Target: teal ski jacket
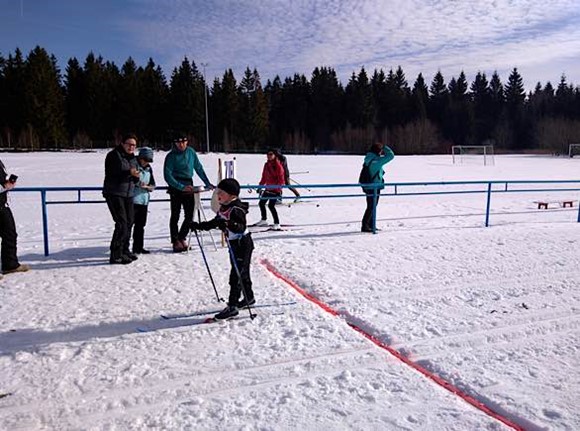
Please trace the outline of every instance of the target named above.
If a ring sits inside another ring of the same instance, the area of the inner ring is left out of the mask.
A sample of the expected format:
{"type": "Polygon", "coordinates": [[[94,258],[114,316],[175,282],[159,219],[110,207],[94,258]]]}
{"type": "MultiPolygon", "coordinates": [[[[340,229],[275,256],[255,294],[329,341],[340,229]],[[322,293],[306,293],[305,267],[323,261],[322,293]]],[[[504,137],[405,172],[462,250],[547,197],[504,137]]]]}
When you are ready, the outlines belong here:
{"type": "Polygon", "coordinates": [[[211,184],[197,155],[193,148],[188,147],[182,152],[178,150],[174,147],[167,155],[164,162],[164,178],[167,184],[172,188],[182,191],[186,185],[193,185],[193,178],[194,170],[208,188],[211,184]]]}
{"type": "MultiPolygon", "coordinates": [[[[384,165],[388,163],[393,160],[395,156],[393,152],[386,144],[383,148],[384,154],[380,155],[372,152],[367,153],[364,160],[364,164],[368,166],[370,175],[372,179],[371,183],[378,183],[383,184],[384,182],[383,175],[384,177],[384,165]]],[[[378,189],[381,190],[384,188],[384,184],[378,189]]]]}

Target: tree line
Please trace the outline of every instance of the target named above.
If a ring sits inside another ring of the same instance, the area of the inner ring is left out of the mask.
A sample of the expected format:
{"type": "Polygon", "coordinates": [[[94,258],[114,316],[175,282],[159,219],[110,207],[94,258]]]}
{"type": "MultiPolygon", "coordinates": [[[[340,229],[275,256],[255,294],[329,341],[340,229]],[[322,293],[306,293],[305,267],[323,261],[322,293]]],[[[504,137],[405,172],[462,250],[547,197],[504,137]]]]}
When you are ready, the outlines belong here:
{"type": "Polygon", "coordinates": [[[580,143],[580,87],[575,87],[562,75],[557,85],[537,83],[533,91],[526,93],[521,75],[515,67],[504,84],[496,71],[490,77],[479,71],[470,85],[462,71],[447,82],[439,70],[428,84],[421,72],[410,85],[401,67],[387,72],[375,69],[371,74],[362,68],[343,86],[332,67],[315,67],[309,80],[303,73],[283,78],[277,76],[263,84],[258,71],[247,68],[239,82],[230,68],[209,85],[194,61],[185,57],[179,66],[174,68],[168,81],[160,67],[150,58],[145,66],[138,66],[131,57],[120,67],[90,52],[82,64],[75,58],[71,58],[62,73],[54,56],[38,45],[25,57],[18,48],[6,58],[0,55],[0,147],[16,149],[81,149],[106,148],[115,144],[122,133],[130,131],[139,135],[140,144],[167,149],[176,133],[186,133],[199,151],[206,149],[205,97],[208,105],[210,151],[241,152],[259,152],[268,147],[278,147],[287,152],[304,153],[361,153],[378,138],[387,143],[399,154],[447,153],[451,144],[470,145],[495,144],[496,150],[515,151],[539,150],[556,153],[566,153],[569,143],[580,143]]]}

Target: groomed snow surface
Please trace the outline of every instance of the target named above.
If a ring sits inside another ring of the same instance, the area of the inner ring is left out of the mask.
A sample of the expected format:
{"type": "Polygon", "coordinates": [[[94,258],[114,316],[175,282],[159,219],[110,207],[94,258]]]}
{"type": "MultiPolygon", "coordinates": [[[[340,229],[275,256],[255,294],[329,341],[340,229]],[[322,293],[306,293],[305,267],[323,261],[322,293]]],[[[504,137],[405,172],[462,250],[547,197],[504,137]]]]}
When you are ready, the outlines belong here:
{"type": "MultiPolygon", "coordinates": [[[[378,235],[360,233],[364,197],[317,200],[278,208],[285,231],[256,233],[252,275],[258,304],[273,306],[256,308],[257,317],[251,321],[244,310],[238,320],[195,326],[206,315],[163,321],[159,314],[182,314],[223,308],[216,300],[195,236],[189,254],[171,254],[168,234],[169,202],[151,202],[145,244],[152,253],[127,266],[108,265],[108,247],[114,225],[104,203],[48,206],[50,256],[44,257],[40,193],[9,193],[17,224],[20,260],[33,268],[27,273],[6,275],[0,282],[0,395],[0,430],[145,430],[500,430],[513,428],[470,404],[409,365],[424,369],[524,430],[580,430],[580,226],[577,222],[579,191],[493,194],[489,227],[485,227],[486,194],[382,196],[378,206],[378,235]],[[290,281],[340,314],[334,317],[266,269],[263,259],[290,281]],[[412,362],[407,364],[354,330],[348,323],[359,327],[412,362]],[[573,209],[559,207],[562,200],[574,200],[573,209]],[[544,199],[553,202],[546,211],[536,205],[544,199]]],[[[397,157],[386,167],[388,182],[495,180],[580,180],[580,160],[529,156],[495,156],[495,166],[485,166],[476,158],[454,166],[449,155],[422,157],[397,157]]],[[[19,175],[18,186],[101,186],[105,152],[0,154],[9,171],[19,175]]],[[[303,184],[356,183],[363,158],[359,156],[288,156],[294,179],[303,184]]],[[[216,233],[201,238],[220,296],[228,298],[229,254],[216,233]]],[[[238,176],[242,184],[258,183],[265,155],[236,155],[238,176]]],[[[217,177],[217,159],[234,156],[211,154],[199,156],[212,180],[217,177]]],[[[359,189],[301,189],[303,195],[359,193],[359,189]]],[[[164,153],[158,152],[153,165],[158,184],[164,185],[162,170],[164,153]]],[[[76,199],[76,193],[49,193],[48,200],[76,199]]],[[[256,201],[251,201],[249,222],[260,219],[256,201]]],[[[428,186],[418,186],[398,191],[434,191],[428,186]]],[[[158,190],[152,197],[163,200],[168,195],[158,190]]],[[[242,199],[256,197],[243,189],[242,199]]],[[[208,202],[204,202],[206,217],[211,217],[208,202]]],[[[100,198],[96,192],[83,198],[100,198]]]]}

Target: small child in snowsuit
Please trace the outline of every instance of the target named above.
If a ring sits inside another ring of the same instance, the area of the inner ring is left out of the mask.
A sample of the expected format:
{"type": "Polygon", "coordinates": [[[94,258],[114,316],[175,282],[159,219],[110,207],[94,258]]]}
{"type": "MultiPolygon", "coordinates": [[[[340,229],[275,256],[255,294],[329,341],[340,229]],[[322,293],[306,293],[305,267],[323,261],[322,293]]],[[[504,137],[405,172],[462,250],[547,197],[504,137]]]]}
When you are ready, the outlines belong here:
{"type": "Polygon", "coordinates": [[[215,219],[204,222],[191,222],[191,230],[207,230],[218,228],[224,232],[229,242],[235,262],[233,262],[230,255],[231,267],[229,280],[230,288],[228,306],[222,311],[214,316],[217,320],[229,319],[239,314],[238,309],[254,305],[255,301],[250,274],[250,268],[251,258],[254,247],[253,240],[247,228],[246,216],[249,207],[248,203],[239,200],[240,186],[236,179],[229,178],[221,181],[217,187],[217,194],[220,207],[215,219]],[[245,297],[240,301],[241,293],[245,297]],[[241,276],[238,277],[238,270],[241,276]]]}
{"type": "Polygon", "coordinates": [[[139,150],[137,158],[139,166],[139,182],[135,187],[135,195],[133,199],[134,213],[133,242],[132,252],[135,254],[148,254],[151,252],[144,248],[144,229],[147,222],[148,205],[150,198],[150,194],[155,188],[155,181],[152,168],[150,164],[153,162],[153,150],[148,147],[144,147],[139,150]]]}

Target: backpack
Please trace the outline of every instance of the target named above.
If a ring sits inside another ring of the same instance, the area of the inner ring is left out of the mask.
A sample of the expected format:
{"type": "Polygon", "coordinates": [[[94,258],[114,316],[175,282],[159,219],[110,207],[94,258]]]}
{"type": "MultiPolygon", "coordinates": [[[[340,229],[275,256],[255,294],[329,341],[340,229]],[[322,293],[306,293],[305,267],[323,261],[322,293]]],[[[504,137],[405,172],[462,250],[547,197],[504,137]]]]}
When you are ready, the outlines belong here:
{"type": "MultiPolygon", "coordinates": [[[[373,176],[371,176],[370,171],[370,167],[366,164],[364,162],[359,175],[359,181],[358,179],[359,184],[369,184],[373,183],[375,178],[377,177],[378,173],[373,176]]],[[[363,187],[362,187],[365,192],[368,190],[370,191],[373,189],[367,189],[363,187]]]]}

